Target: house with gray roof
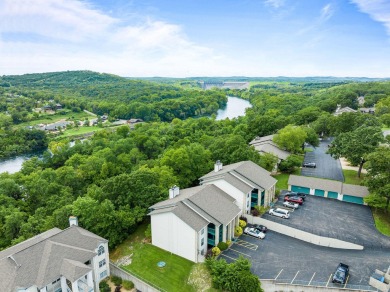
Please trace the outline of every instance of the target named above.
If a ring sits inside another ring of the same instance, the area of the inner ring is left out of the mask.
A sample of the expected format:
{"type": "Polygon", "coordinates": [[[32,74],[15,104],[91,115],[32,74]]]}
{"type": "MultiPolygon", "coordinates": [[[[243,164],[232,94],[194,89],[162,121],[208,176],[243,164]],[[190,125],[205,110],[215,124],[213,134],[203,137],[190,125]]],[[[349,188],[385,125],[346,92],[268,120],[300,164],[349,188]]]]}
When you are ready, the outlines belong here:
{"type": "Polygon", "coordinates": [[[0,252],[0,291],[5,292],[49,292],[70,291],[77,292],[86,291],[88,292],[99,291],[99,282],[110,275],[109,264],[108,241],[78,226],[76,217],[70,217],[70,227],[64,230],[54,228],[0,252]]]}
{"type": "Polygon", "coordinates": [[[275,196],[275,187],[277,180],[271,176],[269,172],[258,165],[251,161],[243,161],[225,166],[218,160],[214,166],[214,170],[200,178],[200,185],[206,185],[213,184],[234,198],[236,202],[243,214],[249,214],[254,206],[269,206],[275,196]]]}
{"type": "Polygon", "coordinates": [[[163,249],[171,252],[194,262],[203,262],[208,248],[218,245],[221,241],[225,242],[232,239],[234,235],[234,229],[238,222],[241,211],[235,202],[236,200],[217,186],[210,184],[180,190],[176,185],[169,190],[169,199],[152,205],[149,213],[151,220],[152,244],[163,249]]]}
{"type": "Polygon", "coordinates": [[[364,204],[364,198],[369,194],[368,187],[363,186],[348,184],[338,181],[319,178],[310,177],[294,175],[290,175],[288,182],[288,190],[296,192],[301,192],[312,195],[325,197],[347,202],[359,204],[364,204]]]}
{"type": "MultiPolygon", "coordinates": [[[[278,165],[282,160],[286,160],[287,158],[291,153],[285,150],[280,148],[277,144],[273,142],[273,139],[274,135],[270,135],[262,137],[257,137],[250,142],[249,144],[255,148],[260,154],[265,153],[271,154],[277,157],[278,159],[278,165]]],[[[274,167],[277,168],[277,165],[274,167]]]]}

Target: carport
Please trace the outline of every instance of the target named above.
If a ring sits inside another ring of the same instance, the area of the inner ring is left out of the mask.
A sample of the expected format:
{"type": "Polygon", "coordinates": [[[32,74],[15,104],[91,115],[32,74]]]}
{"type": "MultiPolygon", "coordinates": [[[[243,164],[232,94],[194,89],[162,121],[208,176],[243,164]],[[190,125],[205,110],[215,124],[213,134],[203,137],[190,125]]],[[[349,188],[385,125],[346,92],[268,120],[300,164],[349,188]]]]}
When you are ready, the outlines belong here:
{"type": "Polygon", "coordinates": [[[369,194],[367,187],[347,184],[337,181],[324,179],[304,176],[290,175],[288,183],[288,187],[290,191],[300,192],[316,196],[325,197],[332,199],[339,199],[337,200],[358,204],[364,204],[364,200],[363,198],[369,194]]]}

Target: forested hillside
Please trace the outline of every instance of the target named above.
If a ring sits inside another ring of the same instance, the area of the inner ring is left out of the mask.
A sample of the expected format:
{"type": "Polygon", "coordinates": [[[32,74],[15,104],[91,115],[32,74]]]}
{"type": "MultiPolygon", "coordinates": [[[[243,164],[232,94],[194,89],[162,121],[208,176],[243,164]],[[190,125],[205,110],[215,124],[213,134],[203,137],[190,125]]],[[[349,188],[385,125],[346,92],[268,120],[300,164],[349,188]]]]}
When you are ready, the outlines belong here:
{"type": "MultiPolygon", "coordinates": [[[[300,131],[304,141],[315,144],[319,135],[354,137],[366,127],[375,134],[382,127],[390,127],[390,82],[348,83],[316,83],[264,82],[243,91],[212,91],[186,90],[175,86],[123,79],[115,76],[88,72],[66,72],[43,75],[39,78],[33,74],[21,77],[24,81],[12,76],[1,78],[1,105],[3,116],[12,116],[12,110],[26,112],[38,101],[51,99],[64,104],[68,110],[87,109],[97,112],[144,118],[148,122],[138,125],[132,130],[127,126],[118,127],[116,131],[102,130],[89,139],[70,148],[68,140],[51,141],[49,148],[54,155],[45,154],[43,160],[32,159],[24,163],[21,172],[11,175],[6,173],[0,174],[0,248],[4,248],[53,227],[66,228],[69,215],[79,216],[80,225],[97,234],[109,239],[111,248],[123,241],[147,215],[149,206],[168,197],[168,188],[175,184],[183,188],[198,185],[198,178],[212,170],[215,160],[221,160],[225,165],[244,160],[251,160],[267,169],[272,169],[276,161],[274,155],[261,155],[247,145],[254,137],[273,134],[285,128],[300,131]],[[210,117],[190,118],[212,112],[226,102],[226,93],[239,95],[251,101],[253,108],[247,110],[246,116],[230,120],[217,121],[210,117]],[[376,105],[376,115],[356,113],[344,114],[337,117],[332,114],[338,104],[357,107],[357,97],[365,95],[367,105],[376,105]],[[144,116],[133,116],[136,108],[145,108],[144,116]],[[65,75],[73,78],[68,87],[63,81],[65,75]],[[84,82],[86,76],[90,76],[89,82],[84,82]]],[[[301,163],[301,145],[297,146],[294,163],[301,163]]],[[[5,134],[9,125],[3,125],[1,131],[5,134]]]]}

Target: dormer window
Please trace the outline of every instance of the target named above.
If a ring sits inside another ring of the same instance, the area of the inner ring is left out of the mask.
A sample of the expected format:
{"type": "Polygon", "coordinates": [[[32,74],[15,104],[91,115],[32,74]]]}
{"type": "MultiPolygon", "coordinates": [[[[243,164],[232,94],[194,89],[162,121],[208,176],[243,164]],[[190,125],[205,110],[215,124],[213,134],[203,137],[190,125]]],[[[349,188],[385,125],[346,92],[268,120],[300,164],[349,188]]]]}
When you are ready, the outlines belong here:
{"type": "Polygon", "coordinates": [[[105,253],[105,251],[104,246],[100,246],[98,250],[98,256],[99,256],[105,253]]]}

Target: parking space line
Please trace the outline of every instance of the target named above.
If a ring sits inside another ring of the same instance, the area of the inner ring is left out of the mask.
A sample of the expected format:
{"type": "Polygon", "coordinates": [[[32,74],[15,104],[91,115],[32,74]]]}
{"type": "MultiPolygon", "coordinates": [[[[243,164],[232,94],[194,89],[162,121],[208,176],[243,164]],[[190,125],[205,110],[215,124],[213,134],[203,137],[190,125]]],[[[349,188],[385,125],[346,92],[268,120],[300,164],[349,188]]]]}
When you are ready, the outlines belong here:
{"type": "Polygon", "coordinates": [[[295,275],[290,284],[292,284],[294,281],[296,277],[299,273],[299,270],[295,275]]]}
{"type": "Polygon", "coordinates": [[[343,288],[346,288],[347,282],[348,284],[349,276],[351,275],[348,274],[345,284],[343,288]]]}
{"type": "Polygon", "coordinates": [[[256,251],[258,247],[258,245],[253,244],[242,240],[238,240],[236,243],[236,244],[252,250],[256,251]]]}
{"type": "Polygon", "coordinates": [[[310,280],[309,284],[308,285],[309,287],[316,273],[315,271],[311,279],[310,280]]]}
{"type": "Polygon", "coordinates": [[[329,282],[333,274],[331,274],[327,282],[326,288],[327,287],[328,287],[329,282]]]}
{"type": "Polygon", "coordinates": [[[274,280],[276,280],[282,272],[284,270],[282,269],[278,274],[274,280]]]}
{"type": "Polygon", "coordinates": [[[232,248],[229,249],[231,250],[244,255],[250,257],[251,257],[251,256],[242,252],[236,250],[232,248]]]}
{"type": "Polygon", "coordinates": [[[219,255],[226,257],[235,261],[238,259],[235,259],[222,253],[222,254],[219,255]]]}

